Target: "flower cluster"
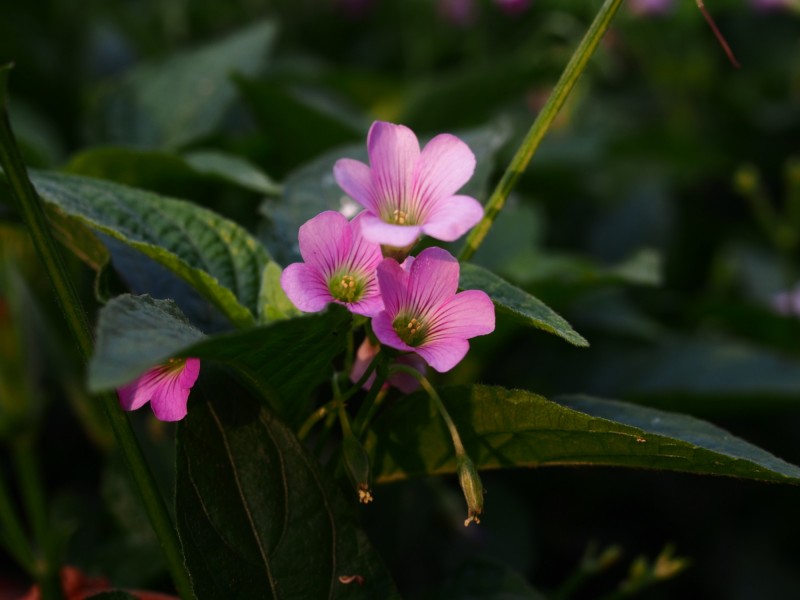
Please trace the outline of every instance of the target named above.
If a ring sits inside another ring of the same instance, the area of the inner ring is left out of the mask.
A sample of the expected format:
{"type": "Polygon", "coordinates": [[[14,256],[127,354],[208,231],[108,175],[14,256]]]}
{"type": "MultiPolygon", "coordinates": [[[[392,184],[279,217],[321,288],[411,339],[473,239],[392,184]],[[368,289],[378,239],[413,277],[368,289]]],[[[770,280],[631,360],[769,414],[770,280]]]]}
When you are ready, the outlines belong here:
{"type": "MultiPolygon", "coordinates": [[[[483,207],[472,197],[456,194],[474,173],[475,156],[464,142],[448,133],[435,136],[422,150],[414,133],[405,126],[375,121],[367,135],[369,165],[353,159],[341,159],[334,165],[334,177],[341,188],[365,209],[351,221],[337,212],[325,211],[300,227],[299,242],[303,262],[291,264],[285,269],[280,283],[289,298],[301,311],[316,312],[332,302],[341,304],[357,314],[372,318],[372,329],[379,343],[414,356],[405,363],[420,369],[420,359],[439,372],[448,371],[461,361],[469,349],[468,339],[494,331],[494,306],[483,291],[458,292],[459,262],[445,250],[435,247],[424,249],[417,257],[407,256],[423,234],[447,242],[461,237],[483,217],[483,207]]],[[[358,378],[366,369],[366,360],[378,351],[372,344],[362,350],[353,377],[358,378]]],[[[388,381],[404,390],[413,389],[413,383],[402,377],[388,381]]]]}

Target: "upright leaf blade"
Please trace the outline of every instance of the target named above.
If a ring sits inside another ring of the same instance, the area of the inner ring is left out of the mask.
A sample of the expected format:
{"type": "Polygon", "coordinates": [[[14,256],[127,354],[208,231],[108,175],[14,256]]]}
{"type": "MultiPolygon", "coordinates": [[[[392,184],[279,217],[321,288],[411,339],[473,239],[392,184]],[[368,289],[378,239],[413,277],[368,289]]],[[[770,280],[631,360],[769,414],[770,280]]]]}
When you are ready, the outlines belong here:
{"type": "Polygon", "coordinates": [[[461,267],[460,284],[461,289],[477,289],[486,292],[499,310],[521,322],[554,334],[576,346],[585,347],[589,345],[588,341],[575,331],[568,322],[538,299],[523,290],[512,285],[486,269],[470,263],[462,263],[461,267]]]}
{"type": "Polygon", "coordinates": [[[46,202],[94,229],[111,236],[149,256],[185,280],[217,307],[236,325],[252,325],[257,308],[261,274],[269,259],[266,250],[240,226],[208,210],[190,203],[104,181],[52,173],[35,173],[32,178],[37,191],[46,202]]]}
{"type": "Polygon", "coordinates": [[[259,598],[394,598],[398,595],[377,554],[373,551],[336,486],[305,451],[293,434],[277,419],[247,399],[242,390],[232,389],[228,381],[204,378],[200,391],[202,398],[178,429],[176,514],[186,559],[198,600],[259,598]],[[363,578],[363,586],[341,580],[355,574],[363,578]]]}
{"type": "Polygon", "coordinates": [[[94,136],[104,141],[136,145],[153,148],[175,148],[183,146],[213,132],[236,100],[237,92],[230,78],[233,73],[254,76],[263,69],[277,30],[271,22],[260,22],[227,38],[200,48],[175,55],[162,62],[143,65],[133,70],[118,84],[109,88],[100,96],[96,113],[100,115],[94,136]]]}
{"type": "MultiPolygon", "coordinates": [[[[692,417],[614,401],[585,397],[574,397],[555,402],[529,392],[486,386],[444,388],[442,396],[460,432],[466,449],[479,468],[557,465],[602,465],[674,470],[691,473],[728,476],[783,483],[800,484],[800,469],[709,423],[692,417]]],[[[369,438],[376,480],[386,481],[424,474],[454,472],[455,464],[451,441],[433,406],[424,395],[418,393],[397,404],[377,422],[369,438]]]]}

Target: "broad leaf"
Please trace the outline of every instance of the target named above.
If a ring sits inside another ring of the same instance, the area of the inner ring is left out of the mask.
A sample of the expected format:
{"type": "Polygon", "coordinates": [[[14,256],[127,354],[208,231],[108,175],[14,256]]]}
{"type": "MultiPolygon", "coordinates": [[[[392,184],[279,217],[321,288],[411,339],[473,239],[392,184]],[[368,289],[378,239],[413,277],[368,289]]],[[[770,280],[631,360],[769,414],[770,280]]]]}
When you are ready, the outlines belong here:
{"type": "Polygon", "coordinates": [[[232,74],[255,75],[263,69],[275,36],[274,24],[261,22],[220,41],[198,49],[175,55],[163,62],[147,64],[134,69],[118,84],[109,88],[100,97],[96,112],[100,117],[95,137],[103,141],[148,147],[175,148],[183,146],[215,131],[236,99],[237,92],[230,79],[232,74]]]}
{"type": "Polygon", "coordinates": [[[333,307],[325,313],[280,321],[270,325],[206,337],[186,322],[174,302],[137,296],[124,295],[110,301],[101,311],[97,328],[97,347],[89,366],[88,385],[94,391],[113,389],[130,381],[148,369],[172,357],[180,356],[214,360],[231,366],[253,390],[292,426],[299,425],[310,409],[306,400],[314,387],[329,379],[332,373],[330,363],[346,346],[351,314],[339,307],[333,307]]]}
{"type": "Polygon", "coordinates": [[[49,173],[34,173],[32,180],[38,192],[45,201],[79,222],[119,240],[155,260],[189,283],[234,323],[241,326],[252,324],[257,308],[261,274],[269,259],[267,251],[240,226],[194,204],[99,180],[49,173]]]}
{"type": "MultiPolygon", "coordinates": [[[[557,465],[598,465],[664,469],[700,474],[721,475],[784,483],[800,484],[800,469],[752,445],[709,423],[692,417],[614,401],[585,397],[569,397],[555,402],[529,392],[485,386],[444,388],[442,396],[459,430],[468,453],[479,468],[557,465]]],[[[376,422],[368,437],[376,480],[389,481],[416,475],[450,472],[456,470],[452,442],[436,410],[425,395],[418,393],[397,403],[376,422]]]]}
{"type": "Polygon", "coordinates": [[[264,172],[244,158],[236,155],[214,150],[196,150],[183,154],[162,150],[149,150],[136,147],[120,146],[102,146],[87,149],[73,155],[63,170],[71,174],[89,176],[138,187],[163,191],[180,190],[203,184],[209,179],[221,180],[261,194],[275,195],[280,193],[281,187],[270,179],[264,172]]]}
{"type": "Polygon", "coordinates": [[[252,598],[254,593],[261,598],[394,598],[398,595],[382,563],[358,525],[339,488],[304,449],[289,429],[264,409],[249,400],[243,390],[232,388],[229,381],[203,377],[198,400],[178,430],[176,516],[187,565],[198,600],[252,598]],[[361,577],[361,585],[350,579],[355,576],[361,577]]]}
{"type": "Polygon", "coordinates": [[[184,155],[184,159],[189,166],[197,172],[235,183],[244,188],[257,192],[269,195],[278,195],[281,191],[281,187],[273,181],[254,165],[245,159],[237,156],[217,151],[193,151],[184,155]]]}
{"type": "Polygon", "coordinates": [[[461,289],[476,289],[485,291],[490,297],[498,309],[521,322],[554,334],[577,346],[587,347],[589,343],[571,327],[569,323],[537,298],[503,280],[503,279],[484,268],[464,262],[461,266],[460,285],[461,289]]]}

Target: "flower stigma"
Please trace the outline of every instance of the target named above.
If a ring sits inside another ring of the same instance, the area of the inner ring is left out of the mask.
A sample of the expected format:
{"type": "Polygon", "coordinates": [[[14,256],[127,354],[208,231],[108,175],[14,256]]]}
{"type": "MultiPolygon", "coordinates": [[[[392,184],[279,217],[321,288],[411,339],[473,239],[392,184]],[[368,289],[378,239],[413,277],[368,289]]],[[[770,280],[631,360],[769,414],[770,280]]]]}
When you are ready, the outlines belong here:
{"type": "Polygon", "coordinates": [[[346,303],[353,303],[359,301],[362,297],[364,293],[364,283],[363,279],[348,273],[335,275],[331,279],[329,285],[329,290],[334,299],[346,303]]]}
{"type": "Polygon", "coordinates": [[[425,337],[426,329],[423,323],[415,317],[409,319],[407,315],[399,315],[393,322],[393,327],[402,341],[408,345],[413,347],[417,346],[423,342],[425,337]]]}

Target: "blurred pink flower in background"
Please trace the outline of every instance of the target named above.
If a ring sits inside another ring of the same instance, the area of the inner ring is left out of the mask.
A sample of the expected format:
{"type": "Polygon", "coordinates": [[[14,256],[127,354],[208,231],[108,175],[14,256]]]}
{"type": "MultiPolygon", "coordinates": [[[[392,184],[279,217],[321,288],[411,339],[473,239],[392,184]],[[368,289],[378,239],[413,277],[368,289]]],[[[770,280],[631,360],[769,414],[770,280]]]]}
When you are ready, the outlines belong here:
{"type": "Polygon", "coordinates": [[[462,27],[470,25],[475,22],[476,12],[475,0],[438,0],[437,7],[439,15],[446,21],[455,26],[462,27]]]}
{"type": "Polygon", "coordinates": [[[630,0],[628,4],[629,10],[635,14],[642,15],[662,15],[670,13],[675,7],[675,0],[630,0]]]}
{"type": "MultiPolygon", "coordinates": [[[[380,349],[380,345],[371,342],[370,338],[365,338],[357,351],[356,356],[350,375],[350,379],[354,384],[361,378],[380,349]]],[[[408,395],[420,388],[420,382],[410,374],[398,372],[389,376],[383,387],[393,386],[408,395]]],[[[416,354],[406,354],[398,357],[395,363],[415,369],[424,375],[426,371],[426,365],[424,360],[416,354]]],[[[374,371],[363,385],[364,389],[370,389],[375,381],[376,374],[374,371]]]]}

